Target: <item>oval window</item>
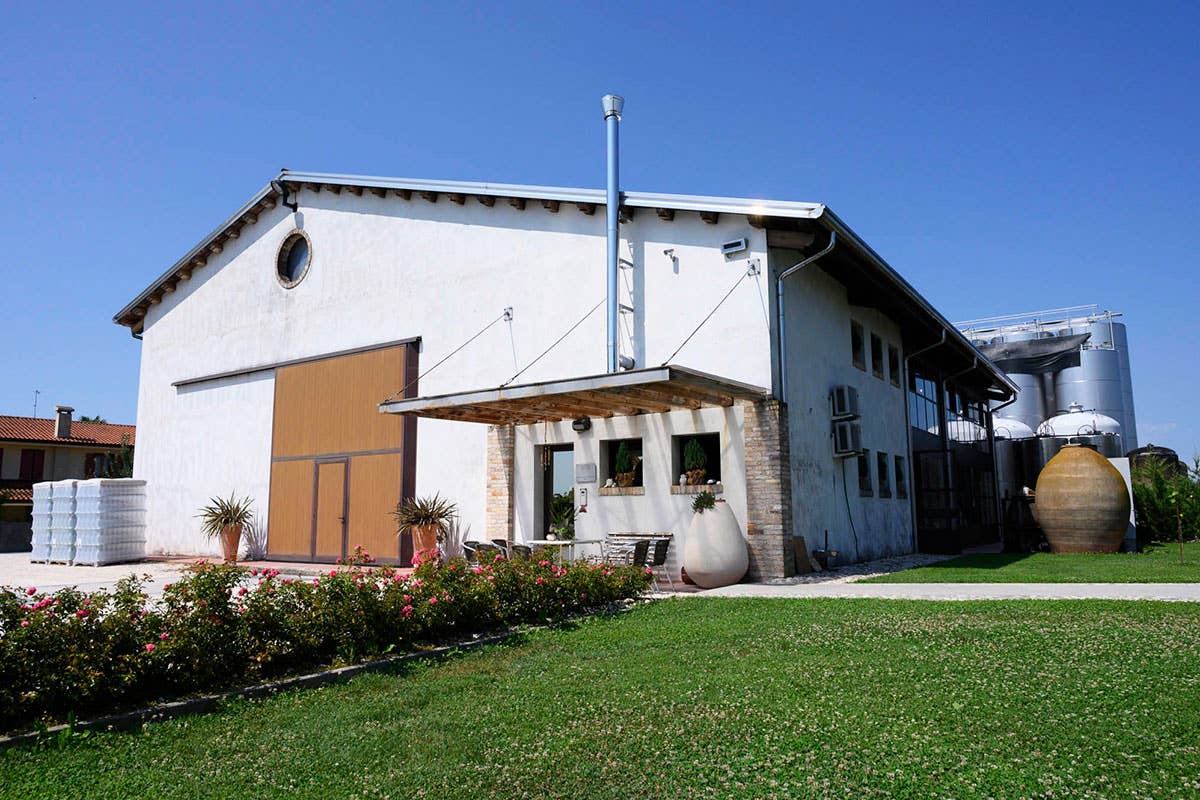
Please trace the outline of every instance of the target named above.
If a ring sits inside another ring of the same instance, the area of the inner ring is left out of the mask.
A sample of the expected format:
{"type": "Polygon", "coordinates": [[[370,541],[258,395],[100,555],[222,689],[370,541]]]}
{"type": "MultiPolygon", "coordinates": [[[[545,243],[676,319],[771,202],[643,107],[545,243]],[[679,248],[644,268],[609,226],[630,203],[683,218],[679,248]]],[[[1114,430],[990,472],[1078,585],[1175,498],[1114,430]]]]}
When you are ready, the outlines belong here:
{"type": "Polygon", "coordinates": [[[278,280],[286,288],[291,288],[298,284],[305,276],[311,261],[311,245],[306,232],[295,230],[284,239],[277,255],[276,267],[278,280]]]}

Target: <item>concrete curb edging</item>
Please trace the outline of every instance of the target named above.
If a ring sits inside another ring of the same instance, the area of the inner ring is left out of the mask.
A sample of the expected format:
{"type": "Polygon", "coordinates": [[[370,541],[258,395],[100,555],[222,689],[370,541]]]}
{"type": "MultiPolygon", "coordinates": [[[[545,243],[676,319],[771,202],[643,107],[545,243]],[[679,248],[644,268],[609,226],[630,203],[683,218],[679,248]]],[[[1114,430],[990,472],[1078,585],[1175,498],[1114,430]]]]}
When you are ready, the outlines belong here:
{"type": "MultiPolygon", "coordinates": [[[[0,737],[0,751],[38,743],[66,732],[134,730],[150,722],[158,722],[211,711],[229,699],[260,699],[285,690],[316,687],[344,681],[362,674],[381,671],[403,663],[436,659],[457,653],[503,642],[521,635],[553,627],[549,625],[533,625],[438,646],[431,649],[405,653],[377,660],[304,674],[233,690],[163,703],[74,723],[57,725],[41,730],[0,737]]],[[[555,625],[620,613],[638,605],[639,598],[586,614],[565,619],[555,625]]]]}

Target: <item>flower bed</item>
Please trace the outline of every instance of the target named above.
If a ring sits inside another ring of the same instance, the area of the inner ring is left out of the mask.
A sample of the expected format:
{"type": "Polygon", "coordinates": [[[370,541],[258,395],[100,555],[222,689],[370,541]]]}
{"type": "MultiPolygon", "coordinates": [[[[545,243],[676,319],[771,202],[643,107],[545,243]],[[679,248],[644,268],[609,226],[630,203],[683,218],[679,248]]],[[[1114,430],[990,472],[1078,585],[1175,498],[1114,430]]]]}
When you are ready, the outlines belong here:
{"type": "Polygon", "coordinates": [[[552,621],[639,595],[648,587],[650,576],[644,569],[577,563],[561,566],[548,562],[498,559],[480,567],[459,559],[423,562],[407,577],[388,567],[370,568],[355,564],[312,579],[282,578],[276,570],[251,570],[198,562],[186,577],[165,586],[162,598],[149,603],[143,580],[130,575],[113,592],[64,589],[49,596],[33,590],[0,589],[0,730],[143,702],[250,683],[319,664],[352,663],[434,642],[520,624],[552,621]]]}

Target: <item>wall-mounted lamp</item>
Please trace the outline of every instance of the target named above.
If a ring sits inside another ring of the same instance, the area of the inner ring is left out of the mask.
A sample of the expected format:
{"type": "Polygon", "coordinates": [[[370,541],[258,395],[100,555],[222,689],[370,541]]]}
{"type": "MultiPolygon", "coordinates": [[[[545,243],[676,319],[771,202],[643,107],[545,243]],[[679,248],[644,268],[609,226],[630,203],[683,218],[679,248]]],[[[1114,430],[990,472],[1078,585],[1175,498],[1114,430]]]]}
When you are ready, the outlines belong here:
{"type": "Polygon", "coordinates": [[[579,492],[580,494],[580,504],[578,509],[578,513],[581,514],[587,513],[587,500],[588,492],[587,488],[580,488],[579,492]]]}

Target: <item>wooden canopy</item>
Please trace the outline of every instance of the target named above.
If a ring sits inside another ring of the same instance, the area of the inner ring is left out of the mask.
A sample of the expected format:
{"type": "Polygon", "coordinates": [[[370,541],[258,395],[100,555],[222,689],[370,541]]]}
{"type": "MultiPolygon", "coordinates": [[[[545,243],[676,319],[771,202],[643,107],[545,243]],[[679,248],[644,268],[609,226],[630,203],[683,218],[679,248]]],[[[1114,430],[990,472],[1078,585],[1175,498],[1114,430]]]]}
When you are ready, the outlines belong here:
{"type": "Polygon", "coordinates": [[[380,405],[381,412],[489,424],[528,424],[586,417],[607,417],[731,406],[738,400],[763,400],[769,395],[766,389],[676,366],[670,365],[617,373],[511,386],[453,394],[388,401],[380,405]]]}

